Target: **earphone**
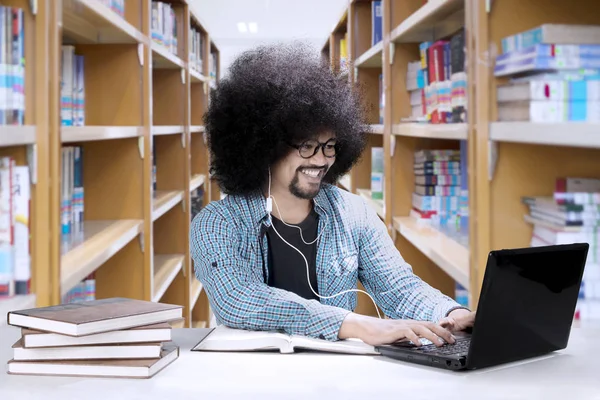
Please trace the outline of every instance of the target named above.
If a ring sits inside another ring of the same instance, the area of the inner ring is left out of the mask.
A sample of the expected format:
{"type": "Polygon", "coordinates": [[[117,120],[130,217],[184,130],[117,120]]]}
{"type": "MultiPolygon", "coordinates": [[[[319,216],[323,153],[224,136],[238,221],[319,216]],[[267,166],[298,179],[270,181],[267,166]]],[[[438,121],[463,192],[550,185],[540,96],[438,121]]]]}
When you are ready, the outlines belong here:
{"type": "MultiPolygon", "coordinates": [[[[370,294],[365,291],[358,289],[349,289],[330,296],[322,296],[315,291],[310,281],[309,266],[308,261],[302,252],[283,238],[272,223],[271,225],[275,232],[283,242],[298,252],[305,262],[308,284],[312,292],[318,297],[324,299],[330,299],[349,292],[360,292],[365,294],[370,298],[374,305],[379,318],[382,318],[376,303],[370,294]]],[[[272,211],[272,204],[274,200],[279,217],[283,224],[289,227],[297,228],[300,232],[301,240],[307,245],[315,243],[320,237],[324,230],[322,230],[312,242],[308,243],[305,241],[302,235],[302,229],[297,226],[289,224],[285,222],[274,197],[271,196],[271,174],[269,168],[268,196],[266,199],[266,210],[269,214],[269,219],[272,211]]]]}

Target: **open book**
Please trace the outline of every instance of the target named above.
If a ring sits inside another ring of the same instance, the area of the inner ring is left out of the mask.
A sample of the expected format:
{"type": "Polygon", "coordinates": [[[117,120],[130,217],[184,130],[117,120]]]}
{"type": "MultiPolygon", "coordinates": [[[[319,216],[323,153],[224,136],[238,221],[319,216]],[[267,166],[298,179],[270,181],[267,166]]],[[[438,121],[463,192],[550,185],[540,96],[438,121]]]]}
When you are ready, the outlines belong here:
{"type": "Polygon", "coordinates": [[[278,351],[282,353],[294,353],[296,349],[348,354],[369,355],[379,355],[375,348],[357,339],[351,339],[336,341],[330,341],[295,335],[289,335],[284,333],[267,331],[255,331],[234,329],[221,325],[211,330],[191,351],[199,351],[278,351]]]}

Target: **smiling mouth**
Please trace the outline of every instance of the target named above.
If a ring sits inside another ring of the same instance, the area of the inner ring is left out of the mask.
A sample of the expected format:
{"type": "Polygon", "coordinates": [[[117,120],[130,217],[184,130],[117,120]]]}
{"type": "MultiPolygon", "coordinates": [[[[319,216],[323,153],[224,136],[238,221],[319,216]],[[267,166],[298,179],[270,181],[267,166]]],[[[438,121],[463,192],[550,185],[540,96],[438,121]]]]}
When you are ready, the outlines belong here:
{"type": "Polygon", "coordinates": [[[299,172],[308,177],[318,179],[322,178],[325,172],[323,168],[303,168],[299,170],[299,172]]]}

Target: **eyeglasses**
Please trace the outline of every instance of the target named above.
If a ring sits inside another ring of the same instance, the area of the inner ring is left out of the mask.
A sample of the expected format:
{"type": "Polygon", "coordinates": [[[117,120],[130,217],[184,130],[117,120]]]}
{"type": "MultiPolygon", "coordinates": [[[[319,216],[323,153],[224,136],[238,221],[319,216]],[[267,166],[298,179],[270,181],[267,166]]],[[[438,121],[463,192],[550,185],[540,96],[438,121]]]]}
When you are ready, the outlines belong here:
{"type": "Polygon", "coordinates": [[[324,143],[319,142],[315,140],[308,140],[304,142],[299,145],[291,144],[290,145],[298,150],[300,156],[306,159],[310,158],[317,154],[320,149],[322,149],[324,156],[328,158],[332,158],[336,156],[338,146],[335,139],[331,139],[324,143]]]}

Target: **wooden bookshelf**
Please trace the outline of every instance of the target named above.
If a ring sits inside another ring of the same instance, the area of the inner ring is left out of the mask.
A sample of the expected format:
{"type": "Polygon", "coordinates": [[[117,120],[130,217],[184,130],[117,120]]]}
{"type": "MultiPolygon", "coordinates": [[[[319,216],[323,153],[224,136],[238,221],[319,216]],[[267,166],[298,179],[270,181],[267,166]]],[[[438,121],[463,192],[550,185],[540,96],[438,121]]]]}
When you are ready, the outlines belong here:
{"type": "Polygon", "coordinates": [[[27,0],[9,0],[1,4],[23,8],[25,28],[25,111],[22,125],[0,125],[0,156],[11,156],[17,166],[29,166],[31,178],[30,250],[31,260],[31,293],[0,300],[0,312],[5,315],[9,310],[61,304],[68,292],[93,273],[96,299],[119,296],[179,304],[185,308],[181,326],[189,327],[201,320],[208,323],[211,316],[209,302],[193,272],[189,244],[190,222],[199,205],[191,205],[192,196],[202,196],[202,205],[220,196],[217,186],[208,179],[209,155],[204,136],[203,116],[208,106],[209,89],[219,83],[219,48],[202,24],[200,16],[192,15],[187,0],[168,0],[177,21],[177,46],[158,42],[152,36],[152,0],[126,0],[124,15],[96,0],[67,0],[60,2],[31,2],[27,0]],[[73,113],[64,109],[63,73],[78,74],[78,65],[70,69],[62,61],[65,51],[81,61],[83,73],[75,76],[72,97],[79,90],[86,95],[73,104],[73,113]],[[203,45],[197,55],[203,62],[201,71],[192,66],[189,29],[193,26],[202,32],[203,45]],[[83,210],[76,209],[74,183],[80,176],[83,183],[83,210]],[[68,154],[81,154],[76,168],[68,154]],[[208,61],[212,52],[217,63],[208,61]]]}
{"type": "MultiPolygon", "coordinates": [[[[523,196],[552,196],[557,177],[600,178],[600,125],[596,123],[507,122],[498,120],[496,90],[498,85],[508,83],[508,77],[494,77],[494,56],[501,53],[502,39],[546,23],[600,24],[598,2],[585,0],[578,10],[572,10],[567,3],[556,0],[509,0],[501,2],[452,0],[383,0],[383,41],[372,45],[371,0],[350,0],[343,23],[349,35],[349,61],[353,69],[347,80],[362,87],[371,108],[367,117],[372,131],[362,160],[337,185],[363,197],[391,229],[390,234],[398,249],[419,277],[454,298],[457,283],[469,290],[469,307],[476,308],[489,252],[494,249],[530,247],[533,224],[557,227],[528,217],[527,207],[521,202],[523,196]],[[421,43],[448,40],[463,28],[467,79],[467,110],[463,121],[452,123],[427,123],[414,118],[407,78],[409,63],[421,61],[421,43]],[[413,162],[415,150],[461,150],[467,165],[469,226],[441,226],[416,216],[413,209],[413,195],[416,181],[413,162]],[[384,146],[384,202],[375,202],[370,199],[371,151],[372,146],[384,146]],[[376,111],[380,73],[384,110],[376,111]]],[[[336,30],[333,30],[322,50],[323,54],[334,50],[336,30]]],[[[336,58],[330,57],[332,71],[337,71],[336,58]]]]}

